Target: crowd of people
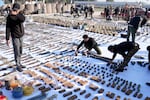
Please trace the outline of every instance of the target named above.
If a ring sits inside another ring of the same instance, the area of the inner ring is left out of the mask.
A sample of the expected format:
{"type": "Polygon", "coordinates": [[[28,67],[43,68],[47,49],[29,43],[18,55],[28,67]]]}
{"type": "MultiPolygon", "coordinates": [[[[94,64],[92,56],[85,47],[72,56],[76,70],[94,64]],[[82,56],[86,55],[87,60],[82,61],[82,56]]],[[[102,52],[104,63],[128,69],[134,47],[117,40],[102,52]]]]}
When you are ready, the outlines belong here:
{"type": "MultiPolygon", "coordinates": [[[[149,19],[150,15],[150,8],[143,8],[139,6],[134,6],[126,4],[123,6],[112,7],[111,5],[104,7],[104,11],[102,12],[101,12],[101,16],[105,17],[106,20],[113,20],[111,19],[119,20],[119,18],[129,21],[130,19],[131,18],[136,15],[137,12],[139,12],[143,15],[147,16],[149,19]]],[[[83,15],[84,15],[85,19],[86,18],[90,17],[91,19],[93,18],[94,10],[94,6],[90,5],[72,4],[71,5],[70,9],[67,10],[67,14],[69,10],[70,14],[74,16],[75,17],[79,17],[83,15]]],[[[65,8],[66,5],[67,7],[67,3],[65,3],[61,5],[60,5],[57,3],[56,2],[56,7],[55,7],[51,9],[56,9],[56,13],[61,13],[62,15],[66,12],[64,8],[65,8]],[[62,6],[60,8],[61,12],[59,12],[59,6],[62,6]]],[[[33,12],[30,13],[33,14],[43,13],[45,12],[44,9],[46,9],[44,5],[45,4],[42,4],[40,10],[39,8],[35,2],[34,7],[35,8],[33,12]]],[[[1,6],[0,9],[0,15],[3,15],[7,13],[8,14],[11,7],[9,4],[6,6],[1,6]]],[[[29,10],[26,6],[25,4],[25,10],[29,10]]],[[[100,9],[98,10],[102,11],[100,9]]]]}
{"type": "Polygon", "coordinates": [[[82,6],[79,5],[74,7],[72,6],[71,5],[70,14],[73,15],[75,18],[76,16],[79,17],[79,16],[84,14],[84,17],[87,18],[89,16],[92,20],[93,16],[94,10],[92,6],[86,6],[88,5],[82,6]]]}
{"type": "Polygon", "coordinates": [[[148,12],[150,12],[150,8],[144,8],[137,6],[139,7],[135,6],[129,6],[127,3],[126,5],[121,7],[119,6],[118,6],[114,8],[111,6],[111,5],[104,8],[104,13],[100,13],[107,19],[105,20],[112,20],[114,17],[116,20],[120,20],[118,19],[121,18],[128,21],[131,20],[129,19],[136,15],[137,12],[139,12],[143,15],[148,16],[146,17],[150,17],[150,13],[148,12]]]}

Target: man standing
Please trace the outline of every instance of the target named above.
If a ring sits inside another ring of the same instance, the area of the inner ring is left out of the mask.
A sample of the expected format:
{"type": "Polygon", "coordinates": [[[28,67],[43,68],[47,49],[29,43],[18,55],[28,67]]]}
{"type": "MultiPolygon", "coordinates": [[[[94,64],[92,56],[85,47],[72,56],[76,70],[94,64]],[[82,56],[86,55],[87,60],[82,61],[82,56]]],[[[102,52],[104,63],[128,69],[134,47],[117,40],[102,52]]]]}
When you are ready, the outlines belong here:
{"type": "MultiPolygon", "coordinates": [[[[96,50],[94,51],[98,52],[96,53],[100,55],[101,53],[101,52],[96,42],[93,38],[89,37],[87,36],[89,35],[83,35],[83,40],[79,45],[77,48],[76,52],[75,52],[77,56],[79,48],[84,44],[85,48],[89,49],[88,50],[88,51],[92,50],[92,48],[96,50]]],[[[87,51],[87,53],[88,53],[88,52],[87,51]]]]}
{"type": "MultiPolygon", "coordinates": [[[[147,46],[148,54],[148,61],[149,65],[148,68],[150,71],[150,46],[147,46]]],[[[150,86],[150,82],[145,83],[149,86],[150,86]]]]}
{"type": "Polygon", "coordinates": [[[87,18],[88,12],[88,7],[86,6],[85,5],[84,10],[85,18],[87,18]]]}
{"type": "Polygon", "coordinates": [[[24,29],[23,22],[25,21],[25,17],[20,11],[20,5],[18,3],[14,3],[11,11],[7,18],[6,25],[6,42],[9,47],[10,41],[10,35],[12,39],[12,41],[14,52],[14,56],[17,68],[16,66],[16,68],[19,72],[23,71],[22,70],[23,65],[22,67],[20,60],[21,62],[22,47],[23,41],[24,29]]]}
{"type": "Polygon", "coordinates": [[[130,34],[131,32],[132,36],[132,42],[135,42],[135,33],[137,32],[141,19],[139,15],[137,13],[136,16],[132,18],[131,19],[128,25],[127,39],[127,42],[129,42],[130,34]]]}
{"type": "Polygon", "coordinates": [[[92,6],[91,6],[87,9],[89,10],[89,14],[91,18],[92,19],[93,19],[93,15],[94,11],[92,6]]]}
{"type": "Polygon", "coordinates": [[[130,32],[132,35],[132,42],[135,42],[135,35],[140,25],[141,28],[142,27],[146,24],[147,20],[148,20],[146,16],[142,15],[141,17],[139,13],[138,15],[139,12],[137,12],[136,16],[132,18],[131,19],[128,25],[127,39],[127,42],[129,42],[130,32]]]}
{"type": "Polygon", "coordinates": [[[150,65],[150,46],[147,46],[148,54],[148,62],[150,65]]]}

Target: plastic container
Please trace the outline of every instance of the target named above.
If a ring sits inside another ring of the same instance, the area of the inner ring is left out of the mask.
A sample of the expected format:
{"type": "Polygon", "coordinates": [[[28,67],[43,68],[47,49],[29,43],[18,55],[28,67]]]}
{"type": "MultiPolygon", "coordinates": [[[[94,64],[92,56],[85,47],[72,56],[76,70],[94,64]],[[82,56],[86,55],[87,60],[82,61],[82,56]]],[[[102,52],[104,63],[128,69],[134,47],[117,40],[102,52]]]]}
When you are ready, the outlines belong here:
{"type": "Polygon", "coordinates": [[[0,100],[8,100],[6,96],[2,95],[0,95],[0,100]]]}
{"type": "Polygon", "coordinates": [[[24,86],[23,89],[23,94],[26,96],[28,96],[32,94],[34,90],[33,87],[29,86],[24,86]]]}
{"type": "Polygon", "coordinates": [[[10,82],[10,87],[13,89],[19,86],[18,82],[14,80],[10,82]]]}
{"type": "Polygon", "coordinates": [[[23,95],[23,91],[22,87],[15,87],[12,92],[12,96],[15,98],[21,98],[23,95]]]}

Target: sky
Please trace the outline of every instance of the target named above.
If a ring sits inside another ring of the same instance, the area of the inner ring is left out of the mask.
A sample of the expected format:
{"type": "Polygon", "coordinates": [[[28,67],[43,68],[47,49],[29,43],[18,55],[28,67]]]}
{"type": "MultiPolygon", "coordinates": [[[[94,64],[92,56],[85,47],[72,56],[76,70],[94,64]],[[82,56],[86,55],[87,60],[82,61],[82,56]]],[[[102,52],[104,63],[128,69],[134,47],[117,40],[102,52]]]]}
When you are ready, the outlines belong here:
{"type": "Polygon", "coordinates": [[[3,4],[3,1],[1,0],[0,1],[0,6],[4,5],[3,4]]]}
{"type": "MultiPolygon", "coordinates": [[[[150,0],[113,0],[116,2],[142,2],[148,4],[150,4],[150,0]]],[[[105,2],[107,0],[98,0],[96,1],[101,1],[105,2]]]]}

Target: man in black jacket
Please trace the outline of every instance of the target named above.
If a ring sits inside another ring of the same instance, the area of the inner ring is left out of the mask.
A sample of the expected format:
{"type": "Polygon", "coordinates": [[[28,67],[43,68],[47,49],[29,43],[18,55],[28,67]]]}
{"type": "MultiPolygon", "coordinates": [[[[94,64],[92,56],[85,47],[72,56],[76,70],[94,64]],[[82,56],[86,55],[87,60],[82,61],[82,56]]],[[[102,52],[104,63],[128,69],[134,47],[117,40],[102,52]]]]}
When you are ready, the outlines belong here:
{"type": "Polygon", "coordinates": [[[96,53],[100,55],[101,53],[101,52],[96,42],[93,38],[89,37],[87,36],[89,35],[83,35],[83,40],[79,45],[77,48],[76,52],[76,56],[78,53],[78,51],[80,47],[84,44],[85,48],[89,49],[88,50],[88,51],[92,50],[92,48],[96,50],[94,51],[98,52],[96,53]]]}
{"type": "Polygon", "coordinates": [[[128,25],[127,39],[127,40],[129,43],[130,33],[132,34],[132,42],[135,42],[135,33],[136,33],[140,23],[141,19],[142,18],[138,15],[134,16],[136,17],[131,18],[131,19],[128,25]]]}
{"type": "Polygon", "coordinates": [[[148,56],[148,61],[149,65],[148,68],[150,71],[150,46],[147,46],[148,56]]]}
{"type": "Polygon", "coordinates": [[[24,28],[23,23],[25,20],[25,16],[21,13],[20,12],[20,5],[18,3],[14,3],[11,11],[7,18],[6,25],[6,42],[9,47],[10,41],[10,35],[12,39],[13,48],[14,50],[14,54],[16,65],[17,66],[16,69],[21,72],[22,71],[22,67],[23,67],[21,64],[20,59],[21,61],[22,47],[23,42],[24,28]]]}
{"type": "Polygon", "coordinates": [[[85,5],[84,10],[85,18],[87,18],[88,12],[88,7],[86,6],[85,5]]]}
{"type": "MultiPolygon", "coordinates": [[[[147,46],[148,54],[148,61],[149,65],[148,68],[150,71],[150,46],[147,46]]],[[[150,82],[145,83],[149,86],[150,86],[150,82]]]]}
{"type": "Polygon", "coordinates": [[[141,27],[146,24],[147,20],[147,17],[145,16],[140,16],[140,14],[138,14],[138,11],[135,17],[134,15],[133,19],[132,17],[128,25],[127,39],[127,42],[129,42],[130,34],[132,35],[132,42],[135,42],[135,35],[140,25],[140,27],[141,27]]]}
{"type": "Polygon", "coordinates": [[[94,9],[93,9],[91,5],[88,9],[89,14],[91,18],[92,20],[93,18],[94,9]]]}
{"type": "Polygon", "coordinates": [[[148,61],[150,65],[150,46],[147,46],[148,54],[148,61]]]}
{"type": "Polygon", "coordinates": [[[134,49],[135,45],[135,43],[131,42],[123,42],[117,45],[112,46],[112,45],[108,47],[108,50],[112,52],[113,54],[112,61],[111,59],[110,63],[113,61],[117,54],[118,54],[122,55],[124,59],[126,58],[128,53],[132,50],[134,49]]]}

